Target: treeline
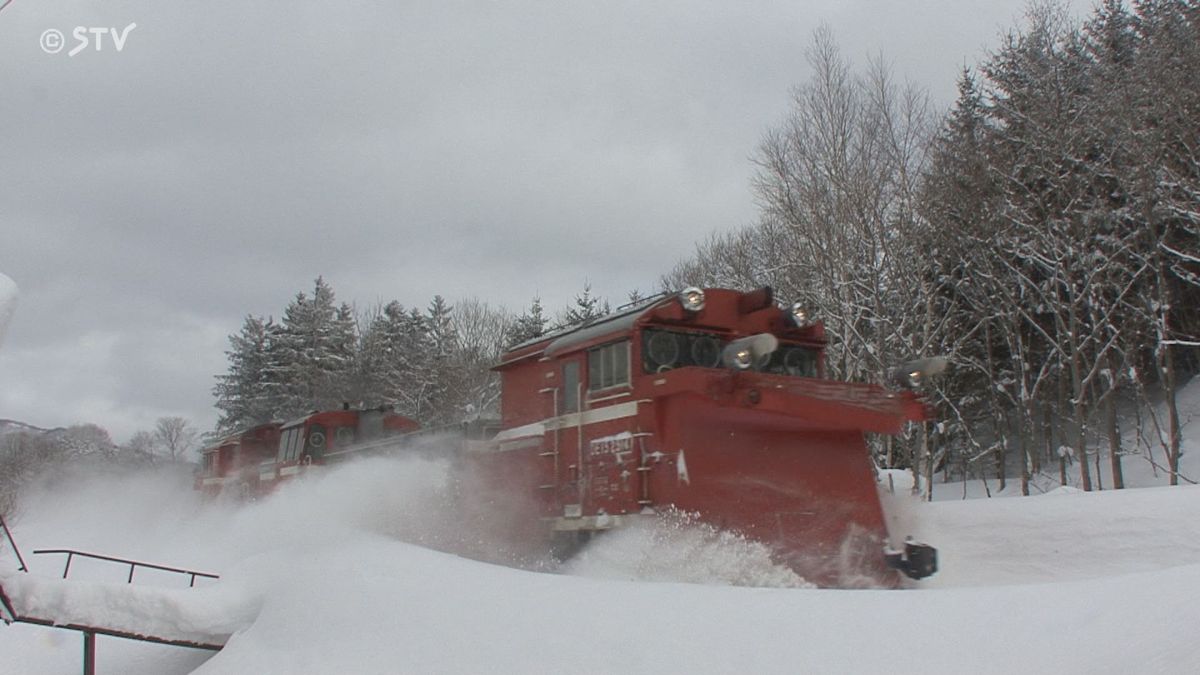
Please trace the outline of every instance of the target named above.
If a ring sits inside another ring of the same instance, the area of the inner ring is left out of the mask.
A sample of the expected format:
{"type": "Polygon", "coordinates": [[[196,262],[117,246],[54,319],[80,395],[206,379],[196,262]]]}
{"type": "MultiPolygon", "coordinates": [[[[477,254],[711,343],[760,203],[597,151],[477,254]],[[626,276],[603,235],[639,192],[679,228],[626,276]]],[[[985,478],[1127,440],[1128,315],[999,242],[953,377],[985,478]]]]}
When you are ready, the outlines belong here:
{"type": "Polygon", "coordinates": [[[263,422],[300,416],[316,409],[334,409],[346,403],[356,407],[390,406],[426,426],[438,426],[498,412],[499,380],[491,370],[507,347],[561,326],[585,322],[606,312],[608,304],[593,295],[587,284],[570,307],[551,320],[536,297],[520,316],[472,298],[451,305],[439,294],[425,308],[407,307],[394,301],[359,310],[347,302],[338,303],[330,284],[318,277],[311,294],[300,293],[285,307],[280,319],[247,316],[239,334],[230,336],[229,371],[218,376],[214,392],[220,416],[217,433],[223,434],[263,422]]]}
{"type": "Polygon", "coordinates": [[[962,72],[957,100],[946,117],[934,116],[924,92],[898,83],[881,61],[855,74],[826,30],[818,30],[808,55],[815,75],[795,92],[789,117],[766,135],[756,155],[760,221],[736,233],[713,236],[662,279],[665,288],[693,282],[746,287],[768,284],[819,309],[836,341],[829,352],[834,376],[879,381],[889,366],[915,355],[949,354],[955,367],[934,393],[943,423],[917,429],[911,438],[877,447],[882,466],[915,467],[931,486],[935,467],[966,477],[1019,475],[1026,494],[1032,475],[1049,470],[1067,483],[1069,469],[1084,489],[1098,487],[1102,457],[1120,488],[1122,443],[1116,409],[1161,396],[1162,420],[1150,408],[1142,430],[1162,449],[1143,448],[1177,482],[1181,426],[1174,395],[1184,379],[1196,371],[1200,308],[1200,10],[1196,1],[1147,0],[1130,5],[1106,0],[1079,26],[1053,5],[1037,5],[979,68],[962,72]]]}
{"type": "Polygon", "coordinates": [[[140,466],[154,463],[157,458],[152,454],[133,447],[121,447],[114,443],[106,430],[94,424],[83,424],[57,429],[41,429],[20,425],[13,429],[0,425],[0,515],[10,520],[15,514],[15,510],[21,490],[50,470],[86,463],[109,466],[140,466]]]}

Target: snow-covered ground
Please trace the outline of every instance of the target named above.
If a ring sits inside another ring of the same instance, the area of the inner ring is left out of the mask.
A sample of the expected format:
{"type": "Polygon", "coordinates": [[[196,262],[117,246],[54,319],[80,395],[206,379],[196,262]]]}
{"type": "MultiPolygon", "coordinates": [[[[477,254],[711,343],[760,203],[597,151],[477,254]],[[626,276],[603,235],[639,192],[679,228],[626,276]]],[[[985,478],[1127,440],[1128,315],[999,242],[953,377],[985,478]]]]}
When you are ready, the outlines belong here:
{"type": "MultiPolygon", "coordinates": [[[[897,495],[886,495],[896,531],[913,531],[940,549],[941,572],[905,591],[821,591],[770,560],[764,548],[678,517],[605,535],[556,571],[531,572],[477,562],[434,550],[454,527],[441,504],[449,468],[431,459],[372,458],[313,474],[254,504],[205,502],[191,488],[191,475],[178,466],[137,473],[54,475],[26,494],[11,525],[32,571],[20,574],[10,549],[0,545],[0,579],[26,614],[202,642],[231,638],[219,653],[99,637],[99,672],[141,675],[180,673],[876,673],[1061,673],[1196,672],[1200,647],[1191,637],[1200,619],[1200,486],[1161,487],[1166,477],[1141,457],[1125,459],[1126,482],[1141,489],[1087,493],[1065,486],[1023,499],[957,499],[982,494],[982,483],[937,486],[932,505],[907,498],[900,474],[897,495]],[[222,574],[188,589],[186,577],[139,569],[135,589],[124,584],[127,567],[77,558],[69,582],[60,582],[62,555],[30,555],[40,548],[70,548],[222,574]]],[[[17,624],[0,627],[0,673],[75,673],[81,666],[81,636],[71,631],[17,624]]],[[[1183,475],[1200,478],[1200,437],[1192,424],[1185,432],[1183,475]]],[[[1180,398],[1185,417],[1200,415],[1200,384],[1193,383],[1180,398]]],[[[0,288],[0,321],[15,299],[15,288],[0,288]]]]}
{"type": "MultiPolygon", "coordinates": [[[[186,578],[139,570],[145,604],[99,600],[124,589],[126,568],[81,559],[71,564],[77,611],[136,621],[165,630],[226,628],[234,635],[217,654],[99,637],[99,672],[156,675],[168,673],[732,673],[736,672],[1053,673],[1194,672],[1200,653],[1192,634],[1200,619],[1200,487],[1156,488],[1087,494],[1067,489],[1031,498],[902,503],[927,538],[941,549],[943,571],[911,591],[840,591],[811,589],[753,545],[685,523],[628,531],[600,539],[580,558],[556,573],[535,573],[471,561],[406,542],[433,541],[443,526],[436,496],[447,469],[433,460],[372,459],[335,468],[248,506],[203,502],[190,490],[190,477],[179,471],[93,477],[59,476],[28,497],[13,528],[35,574],[49,580],[61,574],[62,556],[29,556],[34,548],[67,547],[221,573],[188,591],[186,578]]],[[[3,673],[74,673],[80,668],[81,639],[78,633],[26,625],[0,626],[3,673]]],[[[5,552],[0,572],[10,576],[16,562],[5,552]]]]}

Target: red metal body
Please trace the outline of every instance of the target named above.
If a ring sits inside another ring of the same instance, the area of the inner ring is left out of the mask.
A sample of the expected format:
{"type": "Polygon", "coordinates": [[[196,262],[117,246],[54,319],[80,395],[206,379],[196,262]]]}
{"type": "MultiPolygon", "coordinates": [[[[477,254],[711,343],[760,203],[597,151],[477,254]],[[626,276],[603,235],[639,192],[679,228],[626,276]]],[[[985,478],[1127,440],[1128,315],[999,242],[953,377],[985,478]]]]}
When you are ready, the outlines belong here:
{"type": "Polygon", "coordinates": [[[272,461],[278,449],[281,423],[274,422],[260,425],[224,438],[216,445],[202,450],[202,460],[200,470],[196,478],[196,487],[207,494],[214,496],[224,491],[231,491],[240,496],[248,496],[260,491],[259,468],[262,463],[272,461]]]}
{"type": "Polygon", "coordinates": [[[244,497],[266,493],[282,482],[303,472],[311,465],[320,465],[334,462],[351,454],[367,451],[391,438],[416,431],[420,426],[411,419],[384,409],[355,410],[344,408],[340,410],[315,412],[304,417],[284,423],[274,422],[265,424],[228,436],[217,444],[202,451],[202,462],[195,486],[208,494],[231,493],[244,497]]]}
{"type": "Polygon", "coordinates": [[[707,288],[702,310],[688,312],[676,297],[663,298],[572,331],[515,347],[497,367],[502,379],[502,429],[488,447],[465,454],[466,472],[480,503],[476,516],[495,520],[491,528],[517,547],[553,536],[575,537],[616,527],[642,514],[673,508],[696,513],[707,522],[768,544],[779,558],[809,580],[825,586],[889,585],[896,577],[881,553],[889,536],[863,432],[897,434],[906,422],[927,419],[927,408],[913,392],[822,379],[825,338],[821,324],[798,326],[772,301],[768,289],[747,293],[707,288]],[[779,347],[744,370],[723,366],[720,358],[733,341],[768,332],[779,347]]]}

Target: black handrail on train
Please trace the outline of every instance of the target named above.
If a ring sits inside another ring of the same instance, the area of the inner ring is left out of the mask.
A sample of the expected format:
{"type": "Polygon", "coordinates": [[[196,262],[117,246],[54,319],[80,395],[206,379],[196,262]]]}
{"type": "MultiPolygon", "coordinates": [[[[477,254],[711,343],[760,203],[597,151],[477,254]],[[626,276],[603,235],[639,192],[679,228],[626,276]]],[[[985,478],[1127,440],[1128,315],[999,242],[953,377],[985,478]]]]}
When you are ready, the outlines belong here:
{"type": "Polygon", "coordinates": [[[66,554],[67,558],[62,577],[63,579],[67,578],[73,557],[77,556],[96,559],[130,565],[127,583],[132,583],[134,572],[137,567],[144,567],[182,574],[190,575],[189,587],[194,587],[196,577],[219,579],[219,575],[191,570],[148,563],[96,554],[70,549],[41,549],[32,551],[36,554],[66,554]]]}

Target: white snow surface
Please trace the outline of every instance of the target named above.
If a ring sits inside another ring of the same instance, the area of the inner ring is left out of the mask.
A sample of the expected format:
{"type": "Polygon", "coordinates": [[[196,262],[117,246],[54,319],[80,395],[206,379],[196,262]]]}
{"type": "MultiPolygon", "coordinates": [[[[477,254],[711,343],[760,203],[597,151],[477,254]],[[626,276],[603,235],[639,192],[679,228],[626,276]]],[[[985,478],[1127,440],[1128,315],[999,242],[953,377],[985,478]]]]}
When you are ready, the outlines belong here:
{"type": "MultiPolygon", "coordinates": [[[[187,471],[164,469],[138,474],[58,475],[24,496],[13,529],[33,572],[21,576],[8,549],[0,553],[0,576],[31,607],[66,620],[98,620],[131,631],[232,637],[219,653],[99,637],[98,671],[139,675],[182,673],[1006,673],[1192,673],[1200,661],[1200,644],[1191,638],[1200,619],[1200,487],[1187,485],[1085,493],[1066,486],[1029,498],[955,500],[965,487],[938,485],[943,501],[927,504],[888,494],[892,529],[911,532],[939,548],[941,572],[904,590],[818,590],[771,562],[759,546],[678,517],[604,535],[558,570],[532,572],[478,562],[422,547],[456,537],[487,539],[484,533],[456,530],[440,495],[450,476],[445,464],[430,460],[373,458],[313,474],[254,504],[206,503],[193,492],[187,471]],[[69,582],[61,582],[62,556],[31,556],[34,548],[72,548],[221,574],[188,590],[186,577],[138,570],[134,589],[124,584],[127,567],[76,559],[69,582]]],[[[60,629],[16,624],[0,628],[3,673],[72,673],[80,667],[80,636],[60,629]]],[[[1162,475],[1127,459],[1131,485],[1155,485],[1162,475]]],[[[1195,430],[1188,426],[1184,473],[1200,468],[1195,430]]],[[[1184,393],[1190,411],[1200,398],[1195,384],[1184,393]]]]}
{"type": "MultiPolygon", "coordinates": [[[[602,673],[1011,672],[1015,655],[1039,673],[1191,672],[1200,655],[1190,627],[1200,620],[1200,487],[1177,487],[908,505],[942,555],[943,570],[932,579],[901,591],[812,590],[763,559],[754,548],[701,528],[656,533],[652,527],[603,538],[559,573],[532,572],[481,563],[406,543],[435,535],[426,525],[441,526],[435,494],[446,477],[445,466],[430,461],[374,459],[338,467],[254,504],[203,503],[189,488],[189,476],[169,472],[93,477],[61,476],[28,497],[13,530],[34,572],[14,588],[35,590],[37,609],[120,622],[129,630],[230,631],[234,635],[219,654],[99,637],[99,672],[150,673],[602,673]],[[186,590],[186,578],[138,570],[135,592],[123,584],[127,568],[94,561],[73,562],[69,592],[60,588],[61,556],[30,556],[32,548],[70,547],[222,574],[186,590]]],[[[80,652],[78,633],[15,624],[0,628],[0,654],[21,673],[77,672],[80,652]]],[[[15,560],[6,552],[0,569],[15,570],[15,560]]]]}

